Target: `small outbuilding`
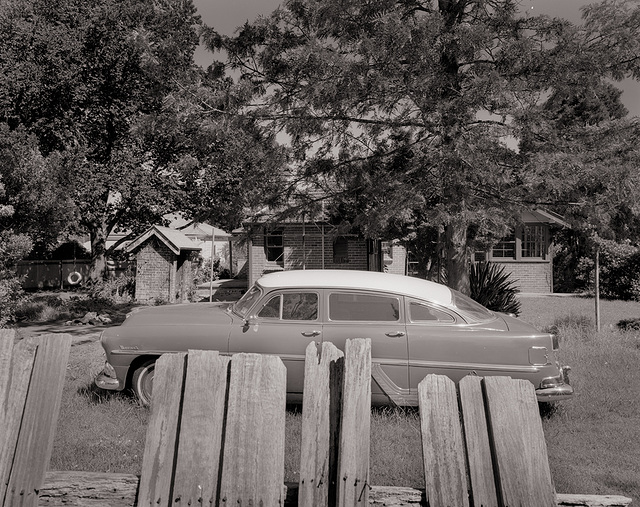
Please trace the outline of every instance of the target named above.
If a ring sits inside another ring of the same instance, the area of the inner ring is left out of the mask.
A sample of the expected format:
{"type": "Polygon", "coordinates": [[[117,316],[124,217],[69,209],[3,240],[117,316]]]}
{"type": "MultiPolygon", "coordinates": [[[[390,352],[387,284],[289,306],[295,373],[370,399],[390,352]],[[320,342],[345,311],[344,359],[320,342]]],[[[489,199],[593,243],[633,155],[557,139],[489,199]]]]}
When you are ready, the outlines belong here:
{"type": "Polygon", "coordinates": [[[141,302],[164,301],[171,303],[189,301],[189,295],[192,287],[194,266],[201,248],[180,231],[166,227],[154,225],[127,245],[124,250],[136,256],[136,279],[135,300],[141,302]]]}

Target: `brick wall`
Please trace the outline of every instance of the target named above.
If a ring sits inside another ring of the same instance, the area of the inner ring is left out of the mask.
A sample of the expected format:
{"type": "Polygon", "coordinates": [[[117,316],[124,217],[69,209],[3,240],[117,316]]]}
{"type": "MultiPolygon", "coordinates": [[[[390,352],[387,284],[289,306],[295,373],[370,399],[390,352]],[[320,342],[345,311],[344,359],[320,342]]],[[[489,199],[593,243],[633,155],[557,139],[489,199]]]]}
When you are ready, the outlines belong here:
{"type": "Polygon", "coordinates": [[[250,252],[251,274],[249,282],[251,284],[263,274],[274,271],[300,269],[331,269],[364,270],[368,269],[368,263],[366,241],[356,237],[347,237],[348,243],[348,262],[334,263],[333,238],[327,233],[329,228],[325,229],[324,243],[321,226],[305,225],[303,238],[303,224],[286,224],[281,227],[283,234],[284,255],[281,261],[267,261],[264,247],[265,237],[261,230],[251,236],[250,252]]]}
{"type": "Polygon", "coordinates": [[[186,251],[180,255],[177,265],[176,281],[177,291],[177,299],[181,302],[190,302],[190,293],[194,283],[194,265],[197,263],[199,252],[195,251],[186,251]]]}
{"type": "Polygon", "coordinates": [[[397,245],[392,245],[391,249],[392,253],[391,257],[385,256],[384,261],[384,271],[388,273],[404,275],[406,274],[406,250],[403,246],[397,245]]]}
{"type": "Polygon", "coordinates": [[[174,264],[175,254],[163,243],[153,237],[141,245],[137,253],[136,282],[135,299],[140,302],[149,302],[160,299],[170,302],[175,302],[175,281],[176,277],[174,264]]]}
{"type": "Polygon", "coordinates": [[[510,273],[510,278],[515,281],[516,285],[522,293],[550,293],[553,291],[552,274],[552,263],[548,261],[536,261],[516,262],[502,261],[498,262],[494,258],[494,262],[499,264],[505,267],[505,271],[510,273]]]}

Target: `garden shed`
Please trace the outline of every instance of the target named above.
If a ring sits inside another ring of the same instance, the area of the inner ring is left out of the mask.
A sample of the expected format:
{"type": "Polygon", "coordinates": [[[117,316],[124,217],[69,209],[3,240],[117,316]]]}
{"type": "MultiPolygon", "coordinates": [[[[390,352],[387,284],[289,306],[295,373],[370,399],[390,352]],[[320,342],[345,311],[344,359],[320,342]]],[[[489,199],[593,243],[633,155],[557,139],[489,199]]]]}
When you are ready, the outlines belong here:
{"type": "Polygon", "coordinates": [[[165,301],[170,303],[189,301],[189,295],[193,282],[193,269],[201,248],[181,232],[171,228],[154,225],[126,246],[125,251],[135,254],[136,258],[136,281],[135,300],[141,302],[165,301]]]}

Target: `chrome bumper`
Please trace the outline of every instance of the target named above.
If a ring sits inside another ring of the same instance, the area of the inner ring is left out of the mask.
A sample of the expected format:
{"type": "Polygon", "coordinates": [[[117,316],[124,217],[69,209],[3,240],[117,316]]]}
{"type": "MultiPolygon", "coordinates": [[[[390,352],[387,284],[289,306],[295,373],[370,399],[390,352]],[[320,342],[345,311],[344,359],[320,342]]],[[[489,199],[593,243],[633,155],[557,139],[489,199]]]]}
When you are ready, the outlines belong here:
{"type": "Polygon", "coordinates": [[[574,392],[573,388],[569,383],[569,378],[568,374],[571,368],[567,366],[560,367],[561,375],[557,380],[560,381],[555,385],[547,387],[536,389],[536,395],[539,402],[549,402],[558,401],[571,398],[574,392]]]}
{"type": "Polygon", "coordinates": [[[572,396],[574,392],[573,387],[567,384],[559,386],[539,389],[535,390],[537,398],[539,402],[546,402],[559,401],[564,399],[568,399],[572,396]]]}
{"type": "Polygon", "coordinates": [[[100,388],[106,390],[111,390],[120,391],[124,389],[124,384],[119,381],[112,366],[107,362],[105,366],[101,372],[97,375],[94,381],[95,385],[100,388]]]}

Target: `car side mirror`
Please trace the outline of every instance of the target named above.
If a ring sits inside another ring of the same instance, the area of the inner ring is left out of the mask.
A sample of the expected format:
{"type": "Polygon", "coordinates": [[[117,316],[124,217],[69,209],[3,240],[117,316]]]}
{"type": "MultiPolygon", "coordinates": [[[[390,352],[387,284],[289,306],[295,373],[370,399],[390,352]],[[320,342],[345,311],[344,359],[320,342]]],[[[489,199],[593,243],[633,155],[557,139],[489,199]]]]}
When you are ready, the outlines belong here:
{"type": "Polygon", "coordinates": [[[257,320],[256,316],[250,316],[244,319],[244,325],[249,327],[253,326],[257,324],[257,320]]]}

